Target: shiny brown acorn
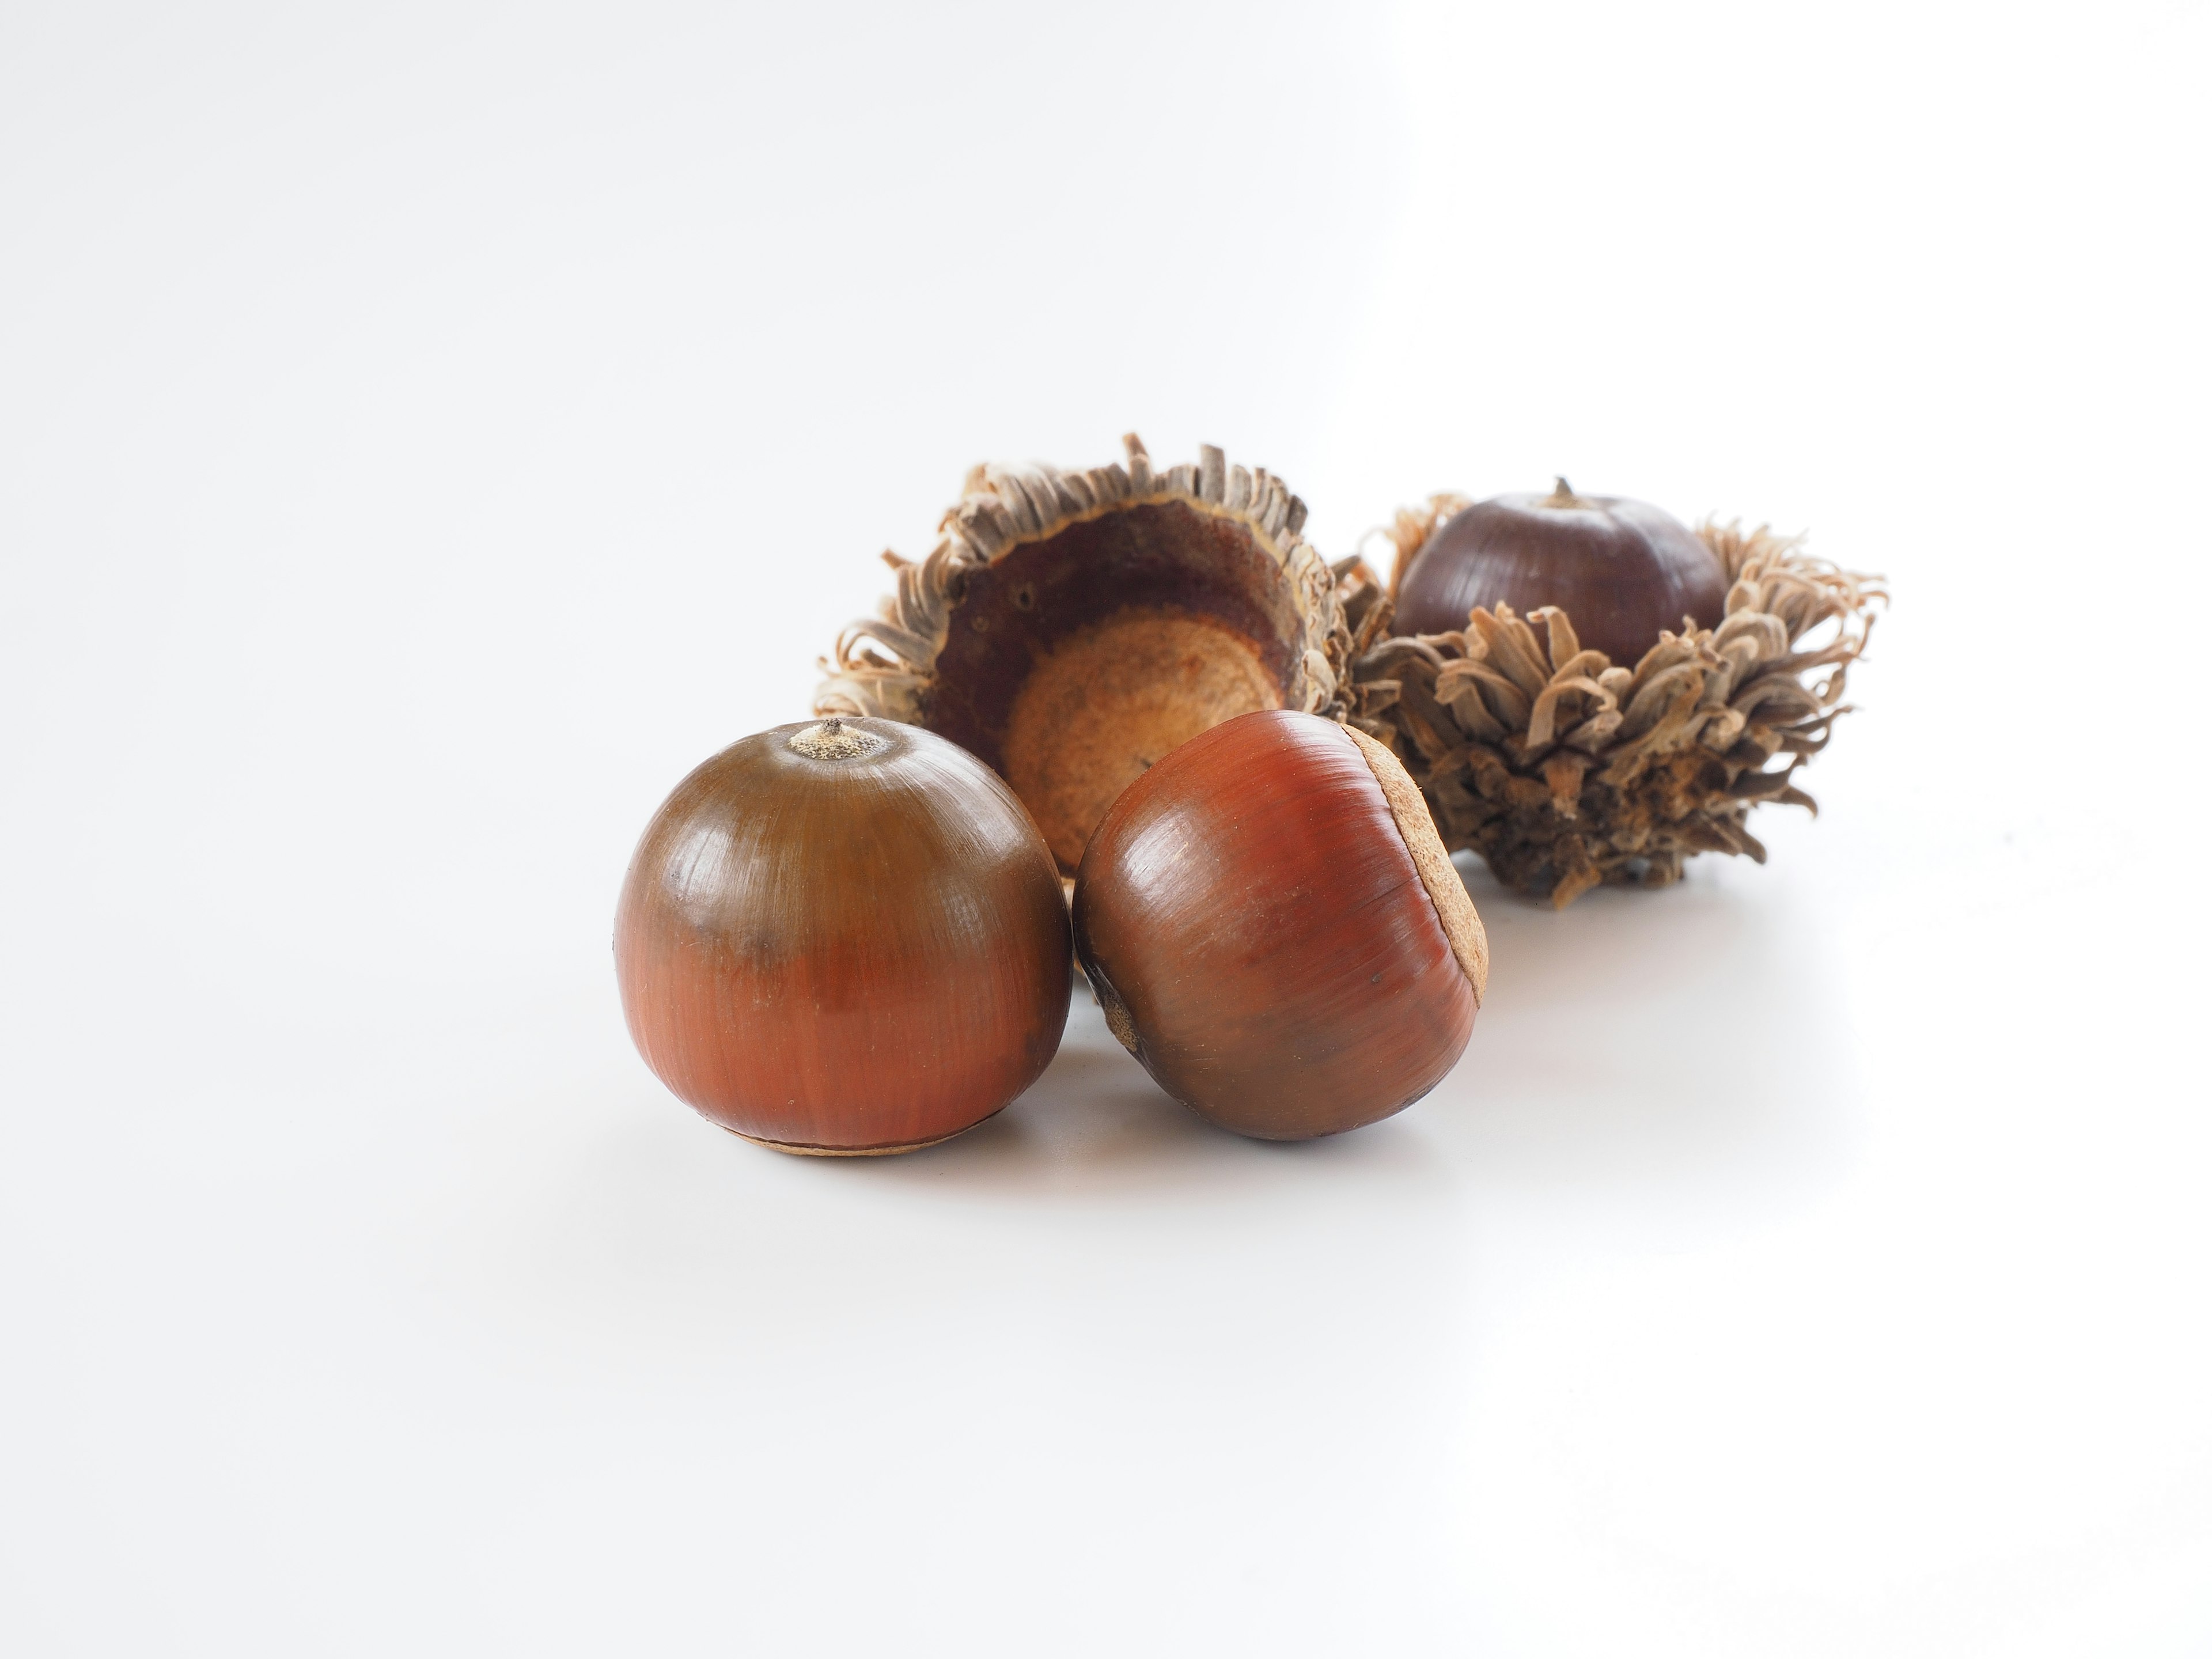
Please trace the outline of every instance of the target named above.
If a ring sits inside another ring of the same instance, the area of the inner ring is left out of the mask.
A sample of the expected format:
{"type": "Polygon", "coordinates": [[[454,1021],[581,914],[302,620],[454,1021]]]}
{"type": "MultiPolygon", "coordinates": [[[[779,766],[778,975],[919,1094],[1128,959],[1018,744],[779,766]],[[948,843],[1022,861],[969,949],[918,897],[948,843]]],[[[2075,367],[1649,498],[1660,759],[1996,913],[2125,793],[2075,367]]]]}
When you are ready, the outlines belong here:
{"type": "Polygon", "coordinates": [[[1189,739],[1148,769],[1118,798],[1091,837],[1077,877],[1073,912],[1077,950],[1114,1032],[1167,1092],[1218,1125],[1257,1138],[1295,1140],[1348,1130],[1395,1114],[1436,1087],[1464,1051],[1487,978],[1487,946],[1481,923],[1404,768],[1375,740],[1328,719],[1288,710],[1246,714],[1189,739]]]}
{"type": "Polygon", "coordinates": [[[1467,629],[1471,610],[1506,605],[1523,616],[1555,605],[1570,617],[1581,647],[1604,652],[1613,664],[1632,667],[1667,630],[1717,627],[1723,619],[1730,580],[1713,550],[1691,529],[1656,507],[1626,497],[1577,496],[1562,477],[1550,495],[1506,495],[1465,507],[1437,526],[1414,554],[1397,584],[1395,627],[1402,635],[1439,634],[1467,629]]]}
{"type": "Polygon", "coordinates": [[[933,1144],[990,1117],[1027,1088],[1054,1058],[1064,1029],[1072,980],[1069,926],[1054,860],[1018,800],[987,767],[956,745],[917,727],[872,719],[831,720],[778,727],[738,742],[692,772],[655,814],[632,860],[618,905],[614,949],[630,1034],[648,1065],[678,1096],[722,1127],[780,1150],[829,1156],[896,1152],[933,1144]]]}

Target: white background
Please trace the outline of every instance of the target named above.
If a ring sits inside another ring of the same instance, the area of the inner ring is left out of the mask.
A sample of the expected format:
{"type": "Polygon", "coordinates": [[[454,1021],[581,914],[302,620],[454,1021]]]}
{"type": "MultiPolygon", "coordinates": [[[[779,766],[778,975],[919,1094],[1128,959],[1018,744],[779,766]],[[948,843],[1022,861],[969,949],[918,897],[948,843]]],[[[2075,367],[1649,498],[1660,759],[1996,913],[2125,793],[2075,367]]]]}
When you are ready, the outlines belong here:
{"type": "Polygon", "coordinates": [[[38,6],[0,4],[0,1644],[12,1653],[2203,1655],[2212,1644],[2212,1128],[2204,1054],[2208,67],[2207,7],[1059,7],[38,6]],[[805,712],[817,653],[881,589],[880,547],[919,554],[974,459],[1109,460],[1130,426],[1169,464],[1214,441],[1302,490],[1325,555],[1425,492],[1578,486],[1814,532],[1814,550],[1895,584],[1849,718],[1808,778],[1823,814],[1763,811],[1767,867],[1706,858],[1666,894],[1598,893],[1557,916],[1470,878],[1496,947],[1492,997],[1453,1079],[1405,1115],[1334,1143],[1272,1148],[1213,1133],[1159,1096],[1081,1000],[1054,1071],[999,1121],[930,1153],[857,1164],[772,1157],[694,1118],[634,1058],[611,984],[609,918],[631,843],[676,778],[723,743],[805,712]]]}

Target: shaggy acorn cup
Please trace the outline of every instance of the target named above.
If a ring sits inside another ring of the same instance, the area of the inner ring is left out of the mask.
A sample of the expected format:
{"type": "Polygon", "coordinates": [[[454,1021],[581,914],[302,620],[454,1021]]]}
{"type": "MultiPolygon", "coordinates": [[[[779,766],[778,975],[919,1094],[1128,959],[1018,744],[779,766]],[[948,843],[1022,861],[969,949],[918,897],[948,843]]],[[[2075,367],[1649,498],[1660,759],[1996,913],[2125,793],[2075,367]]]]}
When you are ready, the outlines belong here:
{"type": "Polygon", "coordinates": [[[923,730],[878,720],[836,720],[779,727],[742,740],[702,764],[680,784],[649,823],[629,867],[617,910],[614,949],[630,1034],[648,1065],[677,1095],[724,1128],[781,1151],[831,1156],[899,1152],[937,1143],[993,1115],[1033,1083],[1054,1057],[1064,1030],[1072,979],[1068,919],[1054,863],[1018,799],[975,757],[923,730]]]}
{"type": "Polygon", "coordinates": [[[1340,715],[1351,646],[1335,594],[1336,575],[1302,536],[1305,504],[1267,471],[1229,465],[1219,448],[1201,447],[1199,461],[1157,471],[1133,434],[1122,462],[1074,472],[1044,465],[975,467],[962,499],[944,514],[938,545],[919,563],[886,554],[898,582],[877,617],[853,623],[841,636],[815,711],[910,720],[957,743],[1000,773],[1030,811],[1066,874],[1073,874],[1092,829],[1124,788],[1184,740],[1246,712],[1285,708],[1340,715]]]}
{"type": "Polygon", "coordinates": [[[1716,553],[1688,527],[1656,507],[1625,497],[1578,497],[1561,477],[1549,495],[1509,495],[1468,506],[1437,526],[1414,554],[1398,584],[1395,624],[1403,634],[1439,634],[1466,629],[1471,611],[1505,604],[1523,615],[1553,605],[1571,617],[1581,647],[1602,651],[1612,662],[1631,665],[1657,642],[1662,630],[1717,627],[1723,617],[1729,579],[1716,553]]]}
{"type": "Polygon", "coordinates": [[[1328,719],[1273,710],[1241,716],[1190,739],[1145,773],[1119,797],[1091,837],[1075,884],[1076,949],[1115,1035],[1167,1092],[1219,1126],[1260,1139],[1296,1139],[1334,1133],[1383,1119],[1422,1097],[1448,1073],[1465,1048],[1487,978],[1485,930],[1409,777],[1382,745],[1328,719]]]}
{"type": "Polygon", "coordinates": [[[1418,780],[1447,848],[1477,851],[1503,883],[1562,908],[1601,883],[1657,888],[1679,879],[1686,860],[1705,851],[1766,856],[1745,820],[1763,802],[1814,803],[1794,782],[1798,767],[1825,746],[1841,714],[1847,671],[1865,649],[1881,583],[1805,555],[1800,539],[1706,522],[1692,532],[1639,502],[1576,496],[1563,480],[1550,497],[1504,497],[1478,505],[1449,493],[1400,513],[1390,533],[1399,556],[1387,594],[1362,566],[1344,576],[1340,602],[1358,627],[1346,718],[1399,757],[1418,780]]]}

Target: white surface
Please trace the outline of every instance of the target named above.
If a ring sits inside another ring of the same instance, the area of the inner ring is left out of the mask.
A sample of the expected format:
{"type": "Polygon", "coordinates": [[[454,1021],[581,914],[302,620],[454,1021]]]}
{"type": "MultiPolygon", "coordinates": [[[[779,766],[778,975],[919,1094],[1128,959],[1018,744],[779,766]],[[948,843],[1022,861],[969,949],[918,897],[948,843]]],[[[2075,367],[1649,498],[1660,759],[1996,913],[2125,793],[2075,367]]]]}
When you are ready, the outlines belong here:
{"type": "Polygon", "coordinates": [[[1095,12],[8,7],[0,21],[0,715],[5,729],[0,1300],[0,1645],[12,1653],[2185,1655],[2212,1650],[2212,1152],[2203,1048],[2207,59],[2203,5],[2046,11],[1510,9],[1464,16],[1120,6],[1095,12]],[[1824,815],[1763,814],[1768,867],[1700,860],[1683,888],[1541,913],[1473,883],[1496,944],[1493,995],[1459,1072],[1419,1108],[1338,1143],[1277,1149],[1213,1134],[1160,1097],[1081,1004],[1054,1071],[999,1121],[910,1159],[831,1165],[763,1154],[694,1119],[633,1058],[611,988],[608,917],[631,842],[666,787],[716,746],[804,709],[816,654],[879,590],[878,546],[918,551],[974,459],[1109,459],[1129,425],[1170,461],[1212,440],[1303,489],[1326,553],[1425,490],[1579,485],[1814,528],[1817,551],[1892,575],[1899,599],[1813,784],[1824,815]]]}

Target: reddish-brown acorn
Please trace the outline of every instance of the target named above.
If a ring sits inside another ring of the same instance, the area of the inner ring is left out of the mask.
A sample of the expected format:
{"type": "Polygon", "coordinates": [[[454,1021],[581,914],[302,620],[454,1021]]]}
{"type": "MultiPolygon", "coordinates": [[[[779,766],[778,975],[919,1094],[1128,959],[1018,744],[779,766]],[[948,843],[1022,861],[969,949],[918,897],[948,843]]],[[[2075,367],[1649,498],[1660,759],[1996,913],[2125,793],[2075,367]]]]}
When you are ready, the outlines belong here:
{"type": "Polygon", "coordinates": [[[1632,668],[1666,629],[1680,630],[1686,618],[1708,629],[1723,621],[1729,581],[1719,557],[1698,534],[1656,506],[1626,498],[1577,496],[1561,478],[1550,495],[1507,495],[1468,506],[1440,525],[1415,553],[1397,583],[1395,629],[1402,634],[1436,634],[1466,629],[1472,609],[1506,604],[1524,616],[1548,605],[1565,611],[1581,647],[1602,651],[1617,665],[1632,668]]]}
{"type": "Polygon", "coordinates": [[[692,772],[653,817],[632,860],[618,906],[615,939],[617,973],[630,1033],[647,1064],[675,1093],[722,1127],[784,1151],[831,1155],[898,1152],[935,1143],[990,1117],[1027,1088],[1052,1060],[1064,1030],[1072,979],[1069,925],[1055,862],[1021,804],[986,766],[952,744],[918,727],[872,719],[832,720],[779,727],[739,741],[692,772]]]}
{"type": "Polygon", "coordinates": [[[1392,1115],[1428,1093],[1449,1071],[1466,1047],[1487,977],[1487,948],[1482,926],[1412,780],[1389,750],[1352,729],[1309,714],[1267,710],[1233,719],[1184,742],[1122,792],[1091,837],[1077,876],[1073,915],[1077,950],[1114,1032],[1167,1092],[1218,1125],[1258,1139],[1297,1139],[1346,1131],[1392,1115]]]}

